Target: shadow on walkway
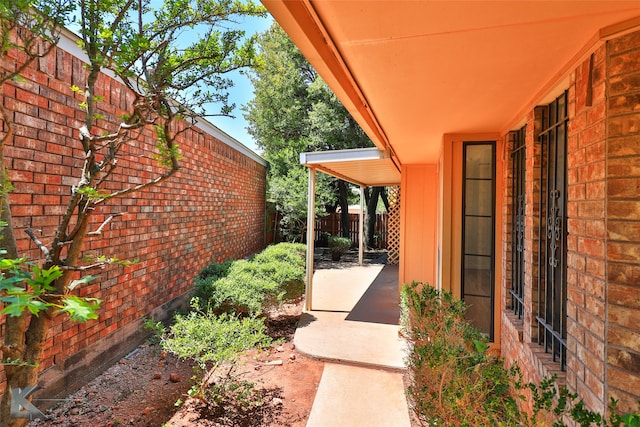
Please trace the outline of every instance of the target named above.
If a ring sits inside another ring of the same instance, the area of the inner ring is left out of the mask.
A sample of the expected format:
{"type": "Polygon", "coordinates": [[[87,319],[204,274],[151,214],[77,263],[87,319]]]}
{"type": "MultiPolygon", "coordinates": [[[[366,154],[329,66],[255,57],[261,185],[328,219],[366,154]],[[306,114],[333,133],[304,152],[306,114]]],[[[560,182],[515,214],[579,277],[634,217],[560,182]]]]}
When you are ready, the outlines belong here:
{"type": "Polygon", "coordinates": [[[346,320],[351,321],[378,323],[392,325],[398,325],[400,318],[400,301],[398,287],[398,265],[385,265],[381,271],[365,292],[346,318],[346,320]]]}

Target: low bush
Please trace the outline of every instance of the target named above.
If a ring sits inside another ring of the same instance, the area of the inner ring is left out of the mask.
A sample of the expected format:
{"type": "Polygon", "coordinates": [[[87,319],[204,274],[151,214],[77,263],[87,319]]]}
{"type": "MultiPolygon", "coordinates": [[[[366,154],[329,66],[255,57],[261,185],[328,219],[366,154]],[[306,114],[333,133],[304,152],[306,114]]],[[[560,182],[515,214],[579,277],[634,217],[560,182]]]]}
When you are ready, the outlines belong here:
{"type": "Polygon", "coordinates": [[[224,277],[227,275],[230,268],[234,261],[226,261],[222,263],[212,263],[203,268],[199,273],[197,277],[199,279],[215,279],[224,277]]]}
{"type": "Polygon", "coordinates": [[[340,260],[342,254],[346,253],[350,249],[351,245],[351,240],[347,238],[343,237],[334,236],[330,236],[328,239],[328,246],[330,249],[332,255],[332,259],[336,261],[340,260]]]}
{"type": "Polygon", "coordinates": [[[509,392],[509,373],[503,369],[500,361],[487,355],[487,339],[475,328],[464,320],[465,305],[462,301],[454,299],[450,293],[442,293],[430,286],[415,283],[403,288],[402,295],[404,336],[412,343],[412,350],[407,359],[411,382],[407,389],[412,409],[423,425],[438,426],[466,425],[471,426],[489,426],[498,425],[505,420],[514,419],[517,412],[516,402],[509,392]]]}
{"type": "Polygon", "coordinates": [[[290,243],[281,243],[279,244],[270,246],[260,253],[255,256],[252,261],[259,265],[259,272],[264,277],[269,277],[278,284],[279,292],[282,292],[281,300],[285,302],[289,302],[299,300],[304,293],[304,289],[306,246],[302,244],[290,243]]]}
{"type": "Polygon", "coordinates": [[[147,322],[146,327],[155,334],[163,349],[172,353],[182,359],[189,359],[196,362],[201,376],[190,391],[189,395],[204,401],[214,409],[222,411],[231,401],[236,405],[239,401],[251,404],[253,384],[241,380],[236,373],[236,366],[242,351],[257,347],[268,347],[272,342],[271,338],[265,333],[266,327],[263,320],[255,317],[239,317],[226,314],[217,315],[210,310],[202,310],[198,301],[195,297],[191,303],[192,310],[187,314],[177,314],[171,327],[167,330],[161,323],[147,322]]]}
{"type": "Polygon", "coordinates": [[[234,313],[254,315],[259,315],[266,309],[282,300],[283,292],[278,289],[278,283],[270,278],[263,275],[259,265],[246,260],[240,260],[233,263],[227,276],[219,279],[209,281],[206,287],[207,295],[207,304],[215,313],[234,313]]]}
{"type": "Polygon", "coordinates": [[[215,313],[237,313],[243,315],[258,315],[285,302],[295,301],[302,297],[304,290],[305,260],[305,246],[300,244],[283,243],[269,247],[249,260],[241,260],[220,264],[213,264],[204,268],[195,280],[195,296],[199,298],[203,308],[208,307],[215,313]]]}
{"type": "Polygon", "coordinates": [[[275,261],[280,261],[291,264],[291,265],[304,270],[305,266],[306,252],[306,245],[297,243],[278,243],[280,244],[270,245],[258,254],[254,256],[252,260],[259,263],[267,263],[275,261]]]}
{"type": "Polygon", "coordinates": [[[534,426],[551,424],[555,427],[566,427],[565,420],[571,420],[573,424],[583,427],[616,427],[621,426],[640,427],[640,415],[636,413],[620,415],[616,409],[616,401],[611,399],[607,418],[587,408],[583,401],[563,387],[557,387],[554,377],[543,379],[540,384],[524,383],[517,365],[507,369],[502,358],[489,356],[487,338],[464,318],[465,303],[453,297],[451,293],[439,291],[428,285],[416,282],[403,287],[401,300],[403,333],[412,347],[407,359],[410,380],[407,390],[408,399],[412,410],[423,426],[534,426]],[[532,413],[522,411],[518,403],[525,398],[524,389],[530,391],[532,413]]]}

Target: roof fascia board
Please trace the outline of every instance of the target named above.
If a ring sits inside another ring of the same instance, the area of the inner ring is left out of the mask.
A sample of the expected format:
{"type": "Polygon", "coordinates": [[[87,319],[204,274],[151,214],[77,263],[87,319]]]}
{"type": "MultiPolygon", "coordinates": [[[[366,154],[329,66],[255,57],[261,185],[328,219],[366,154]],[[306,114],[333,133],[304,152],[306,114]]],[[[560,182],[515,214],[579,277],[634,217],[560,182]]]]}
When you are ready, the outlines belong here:
{"type": "Polygon", "coordinates": [[[304,152],[300,154],[300,163],[303,165],[312,165],[325,163],[362,161],[369,160],[380,160],[388,157],[385,153],[376,148],[364,148],[360,149],[352,149],[328,151],[316,152],[304,152]]]}
{"type": "Polygon", "coordinates": [[[324,165],[304,165],[306,166],[315,169],[324,173],[331,176],[338,178],[356,185],[364,187],[381,186],[396,186],[400,185],[400,181],[396,182],[383,182],[369,183],[363,182],[335,171],[328,167],[324,165]]]}

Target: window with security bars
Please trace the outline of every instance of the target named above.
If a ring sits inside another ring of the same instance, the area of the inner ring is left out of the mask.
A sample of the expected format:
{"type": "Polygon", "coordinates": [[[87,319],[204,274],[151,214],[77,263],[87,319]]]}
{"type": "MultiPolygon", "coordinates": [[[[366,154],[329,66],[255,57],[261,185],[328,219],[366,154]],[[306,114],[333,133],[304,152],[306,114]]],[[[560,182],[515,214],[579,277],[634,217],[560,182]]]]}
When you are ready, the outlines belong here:
{"type": "Polygon", "coordinates": [[[566,195],[567,191],[567,136],[568,114],[567,92],[565,92],[542,110],[542,128],[539,135],[541,172],[540,177],[540,239],[539,252],[538,316],[536,318],[538,325],[538,343],[543,346],[546,352],[552,354],[553,360],[559,362],[563,371],[566,365],[566,309],[567,291],[566,287],[567,229],[566,195]]]}
{"type": "Polygon", "coordinates": [[[512,132],[512,149],[511,153],[512,165],[512,265],[511,273],[510,308],[521,319],[524,313],[525,262],[524,254],[525,230],[525,179],[526,155],[525,144],[526,126],[519,130],[512,132]]]}

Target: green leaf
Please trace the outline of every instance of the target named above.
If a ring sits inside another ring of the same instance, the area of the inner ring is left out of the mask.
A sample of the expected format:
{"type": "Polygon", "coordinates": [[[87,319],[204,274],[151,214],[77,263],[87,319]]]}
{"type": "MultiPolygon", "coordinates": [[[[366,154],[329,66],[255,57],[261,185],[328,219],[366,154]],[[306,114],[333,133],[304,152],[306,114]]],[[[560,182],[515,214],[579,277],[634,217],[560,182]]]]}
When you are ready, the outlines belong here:
{"type": "Polygon", "coordinates": [[[17,276],[12,276],[14,277],[3,278],[0,281],[0,290],[4,290],[8,294],[19,294],[25,292],[25,288],[18,286],[13,285],[16,283],[23,283],[24,278],[17,276]]]}
{"type": "Polygon", "coordinates": [[[91,187],[85,186],[86,187],[81,187],[76,190],[78,194],[80,194],[86,197],[87,199],[95,201],[96,200],[100,200],[105,198],[109,196],[109,193],[101,192],[97,189],[91,187]]]}
{"type": "Polygon", "coordinates": [[[63,307],[57,313],[67,313],[72,321],[83,322],[98,318],[96,311],[99,309],[101,300],[94,298],[83,298],[75,296],[68,296],[62,299],[63,307]]]}
{"type": "Polygon", "coordinates": [[[11,259],[7,259],[3,258],[4,259],[0,259],[0,271],[17,269],[18,267],[26,262],[26,258],[11,259]]]}
{"type": "Polygon", "coordinates": [[[624,424],[625,426],[630,427],[639,427],[640,425],[640,414],[626,414],[622,416],[621,415],[621,420],[624,424]]]}
{"type": "Polygon", "coordinates": [[[57,265],[47,269],[43,269],[36,265],[31,269],[32,277],[24,280],[32,287],[36,295],[40,295],[45,291],[53,291],[56,289],[50,284],[63,275],[63,273],[57,265]]]}
{"type": "Polygon", "coordinates": [[[29,310],[33,314],[37,316],[39,312],[48,308],[47,304],[39,300],[33,299],[33,295],[25,293],[19,294],[3,297],[2,300],[5,306],[0,312],[0,314],[5,314],[9,316],[16,317],[20,316],[25,310],[29,310]]]}
{"type": "Polygon", "coordinates": [[[88,284],[88,283],[96,278],[97,277],[89,275],[76,280],[71,281],[69,285],[67,287],[69,291],[73,291],[77,286],[84,284],[88,284]]]}

